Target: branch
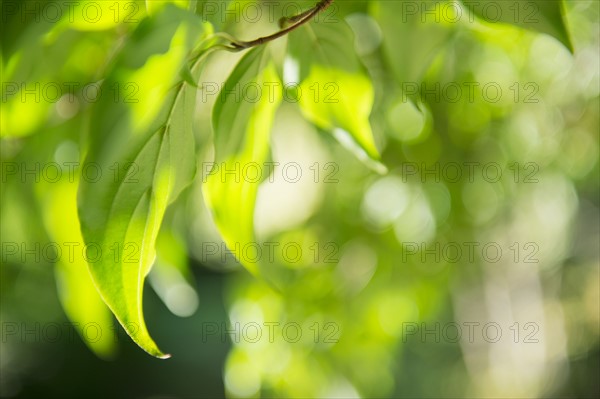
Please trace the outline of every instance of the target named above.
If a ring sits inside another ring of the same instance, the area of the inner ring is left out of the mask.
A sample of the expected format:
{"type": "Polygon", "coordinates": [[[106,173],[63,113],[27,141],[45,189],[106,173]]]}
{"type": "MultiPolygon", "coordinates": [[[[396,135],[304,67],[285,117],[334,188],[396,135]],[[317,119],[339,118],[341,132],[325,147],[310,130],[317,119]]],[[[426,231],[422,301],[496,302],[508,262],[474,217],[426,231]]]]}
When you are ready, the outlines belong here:
{"type": "Polygon", "coordinates": [[[292,22],[293,24],[269,36],[259,38],[249,41],[239,41],[234,39],[230,40],[231,42],[229,46],[225,46],[225,48],[231,51],[240,51],[261,45],[279,38],[289,33],[308,22],[318,14],[328,8],[332,4],[334,0],[322,0],[314,6],[314,7],[295,16],[281,18],[279,22],[281,28],[288,22],[292,22]]]}

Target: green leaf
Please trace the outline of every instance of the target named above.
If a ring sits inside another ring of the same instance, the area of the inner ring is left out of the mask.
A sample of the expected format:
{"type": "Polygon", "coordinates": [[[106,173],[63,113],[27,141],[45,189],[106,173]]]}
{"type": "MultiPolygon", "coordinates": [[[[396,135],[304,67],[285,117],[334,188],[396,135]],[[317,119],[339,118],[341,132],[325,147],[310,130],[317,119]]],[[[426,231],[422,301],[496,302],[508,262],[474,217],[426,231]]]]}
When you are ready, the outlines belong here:
{"type": "Polygon", "coordinates": [[[573,45],[566,26],[563,0],[524,0],[504,1],[488,0],[474,1],[462,0],[466,7],[479,17],[488,22],[496,23],[500,22],[509,24],[551,35],[573,52],[573,45]]]}
{"type": "MultiPolygon", "coordinates": [[[[3,55],[2,72],[2,94],[0,126],[0,137],[25,137],[47,131],[49,127],[69,122],[63,118],[57,117],[56,110],[61,95],[69,95],[71,101],[82,108],[93,102],[94,87],[88,87],[89,83],[96,82],[113,55],[118,36],[113,30],[107,30],[100,32],[80,32],[75,18],[71,23],[66,8],[62,19],[54,24],[49,24],[48,18],[38,16],[40,22],[31,25],[18,45],[13,54],[3,55]],[[55,87],[52,93],[47,92],[46,87],[55,87]],[[74,69],[68,65],[78,65],[74,69]],[[91,88],[88,93],[84,87],[91,88]]],[[[131,22],[119,26],[120,36],[126,36],[135,23],[131,22]]],[[[11,47],[16,34],[10,31],[2,37],[11,37],[11,47]]],[[[70,11],[73,17],[82,15],[82,9],[70,11]]],[[[114,2],[100,2],[102,6],[114,6],[114,2]]],[[[98,24],[86,23],[99,29],[102,24],[99,20],[98,24]]],[[[111,17],[112,10],[105,10],[103,15],[111,17]]],[[[33,8],[35,3],[29,1],[24,3],[33,8]]],[[[46,6],[37,4],[42,10],[46,6]]],[[[13,15],[19,16],[22,12],[17,12],[13,15]]],[[[85,6],[92,4],[80,2],[85,6]]]]}
{"type": "Polygon", "coordinates": [[[441,3],[437,0],[425,0],[421,3],[408,0],[399,1],[377,1],[371,3],[372,12],[383,32],[383,47],[386,58],[398,82],[420,82],[434,59],[451,38],[456,24],[437,22],[431,14],[424,19],[420,8],[431,10],[441,3]]]}
{"type": "Polygon", "coordinates": [[[265,46],[261,46],[248,52],[237,65],[227,80],[217,99],[213,112],[213,123],[215,147],[215,164],[203,187],[204,198],[213,216],[215,223],[228,247],[249,271],[256,275],[259,271],[256,263],[245,262],[242,255],[237,249],[248,243],[254,242],[254,211],[257,192],[260,180],[240,178],[240,173],[223,173],[232,170],[240,171],[253,164],[263,165],[269,155],[271,129],[276,111],[282,99],[281,90],[268,90],[269,87],[282,87],[277,85],[279,81],[274,65],[270,60],[265,46]],[[261,93],[257,98],[244,88],[253,87],[260,88],[261,93]]]}
{"type": "Polygon", "coordinates": [[[64,178],[60,181],[37,186],[43,191],[40,202],[43,206],[43,217],[45,225],[51,239],[59,246],[61,255],[55,265],[55,273],[58,289],[59,298],[65,312],[88,347],[100,357],[107,359],[113,357],[116,349],[115,341],[111,332],[113,328],[113,323],[110,311],[102,300],[95,288],[88,270],[87,263],[82,250],[85,244],[81,235],[79,221],[77,215],[77,193],[78,181],[69,182],[64,178]]]}
{"type": "Polygon", "coordinates": [[[183,9],[191,9],[191,0],[146,0],[146,9],[149,15],[154,15],[159,12],[168,4],[173,4],[183,9]]]}
{"type": "Polygon", "coordinates": [[[132,36],[103,84],[104,88],[120,88],[123,96],[117,99],[112,96],[102,96],[93,108],[90,120],[90,140],[88,153],[82,169],[82,180],[79,193],[79,211],[84,239],[90,253],[88,263],[95,284],[103,298],[127,332],[137,344],[153,356],[164,358],[169,356],[159,350],[147,331],[142,310],[142,296],[144,281],[155,259],[155,242],[166,208],[193,179],[196,165],[193,133],[191,124],[195,105],[195,90],[181,79],[179,73],[185,64],[190,52],[206,32],[205,27],[194,15],[168,4],[160,12],[143,22],[132,36]]]}
{"type": "Polygon", "coordinates": [[[343,21],[339,20],[334,22],[326,20],[320,21],[315,20],[292,32],[289,37],[289,47],[291,55],[299,65],[300,73],[300,95],[299,104],[304,116],[320,128],[332,132],[347,132],[358,146],[373,160],[378,160],[380,156],[374,140],[369,118],[374,99],[374,92],[371,81],[366,75],[354,50],[353,34],[351,28],[343,21]]]}
{"type": "Polygon", "coordinates": [[[207,21],[211,23],[217,31],[223,31],[223,26],[225,23],[225,17],[229,15],[229,13],[224,11],[228,9],[228,6],[231,0],[222,0],[218,1],[210,0],[198,0],[196,4],[196,12],[201,15],[203,21],[207,21]]]}

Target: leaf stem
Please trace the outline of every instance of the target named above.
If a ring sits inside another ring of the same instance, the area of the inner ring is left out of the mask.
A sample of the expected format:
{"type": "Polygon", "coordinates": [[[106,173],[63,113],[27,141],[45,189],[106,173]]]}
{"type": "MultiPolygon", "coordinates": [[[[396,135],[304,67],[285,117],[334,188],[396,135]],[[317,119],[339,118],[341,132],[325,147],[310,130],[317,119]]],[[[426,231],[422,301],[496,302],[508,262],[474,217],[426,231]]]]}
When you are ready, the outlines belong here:
{"type": "Polygon", "coordinates": [[[283,17],[279,22],[282,28],[286,22],[292,22],[293,24],[284,28],[277,32],[268,36],[262,37],[249,41],[245,41],[231,40],[230,45],[225,48],[231,51],[240,51],[261,45],[279,38],[291,32],[309,21],[318,14],[328,8],[332,4],[334,0],[320,0],[314,7],[295,16],[289,17],[283,17]]]}

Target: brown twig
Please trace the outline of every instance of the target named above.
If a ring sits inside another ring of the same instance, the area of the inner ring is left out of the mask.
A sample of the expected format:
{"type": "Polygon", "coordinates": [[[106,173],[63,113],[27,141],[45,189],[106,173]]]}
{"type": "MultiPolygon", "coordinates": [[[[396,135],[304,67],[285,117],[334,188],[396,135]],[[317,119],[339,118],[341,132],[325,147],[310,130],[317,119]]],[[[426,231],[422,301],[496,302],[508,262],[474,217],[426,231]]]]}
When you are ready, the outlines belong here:
{"type": "Polygon", "coordinates": [[[314,6],[314,7],[295,16],[289,17],[285,17],[280,20],[280,27],[287,22],[293,22],[293,24],[271,35],[265,37],[261,37],[250,41],[231,41],[230,46],[228,49],[232,51],[239,51],[258,46],[282,37],[306,23],[318,14],[328,8],[332,4],[334,0],[322,0],[314,6]]]}

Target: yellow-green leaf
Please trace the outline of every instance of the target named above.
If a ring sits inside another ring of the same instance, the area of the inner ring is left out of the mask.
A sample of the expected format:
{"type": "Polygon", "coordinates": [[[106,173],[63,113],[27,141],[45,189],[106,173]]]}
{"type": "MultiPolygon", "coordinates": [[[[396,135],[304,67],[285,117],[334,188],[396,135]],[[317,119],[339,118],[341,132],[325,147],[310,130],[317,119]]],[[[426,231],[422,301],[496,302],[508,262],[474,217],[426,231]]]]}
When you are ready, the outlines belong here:
{"type": "Polygon", "coordinates": [[[146,9],[149,15],[153,15],[159,12],[165,5],[169,4],[173,4],[183,9],[189,9],[193,1],[189,0],[146,0],[146,9]]]}
{"type": "Polygon", "coordinates": [[[103,298],[132,339],[151,355],[163,358],[168,357],[157,346],[147,330],[142,311],[142,296],[144,281],[155,259],[155,242],[166,208],[193,179],[196,165],[193,133],[191,124],[196,95],[195,89],[182,80],[179,73],[186,64],[190,52],[204,36],[206,28],[198,18],[186,11],[167,4],[160,12],[144,21],[132,36],[104,82],[104,87],[133,87],[135,94],[115,102],[115,98],[103,97],[95,104],[91,115],[89,148],[83,167],[79,195],[79,211],[84,239],[91,251],[88,262],[93,279],[103,298]]]}
{"type": "Polygon", "coordinates": [[[43,213],[44,224],[51,238],[59,249],[60,253],[55,268],[55,273],[60,301],[66,314],[88,347],[101,358],[110,358],[114,355],[116,348],[113,332],[113,323],[110,311],[101,298],[95,288],[89,272],[83,250],[85,246],[81,233],[79,221],[77,215],[77,191],[78,181],[69,182],[66,177],[57,182],[43,184],[39,186],[43,213]]]}
{"type": "Polygon", "coordinates": [[[324,21],[313,21],[291,33],[289,39],[291,54],[299,64],[300,74],[300,106],[304,116],[320,128],[335,133],[347,132],[363,151],[373,160],[378,160],[380,155],[376,146],[369,119],[374,99],[374,93],[371,81],[365,73],[354,50],[354,36],[349,26],[344,21],[340,20],[335,23],[324,21]]]}
{"type": "Polygon", "coordinates": [[[211,174],[207,178],[203,187],[204,198],[212,213],[215,223],[228,247],[251,273],[258,274],[258,264],[250,262],[245,262],[243,256],[236,249],[254,241],[254,211],[257,192],[260,180],[241,178],[240,173],[224,173],[233,170],[240,171],[252,164],[263,165],[269,154],[271,128],[276,110],[281,101],[282,95],[280,90],[266,90],[269,85],[277,85],[279,80],[274,67],[268,56],[267,51],[264,46],[252,50],[242,58],[226,82],[217,100],[213,113],[213,125],[215,140],[215,164],[211,174]],[[251,85],[261,88],[262,94],[257,98],[245,98],[243,89],[251,85]]]}

